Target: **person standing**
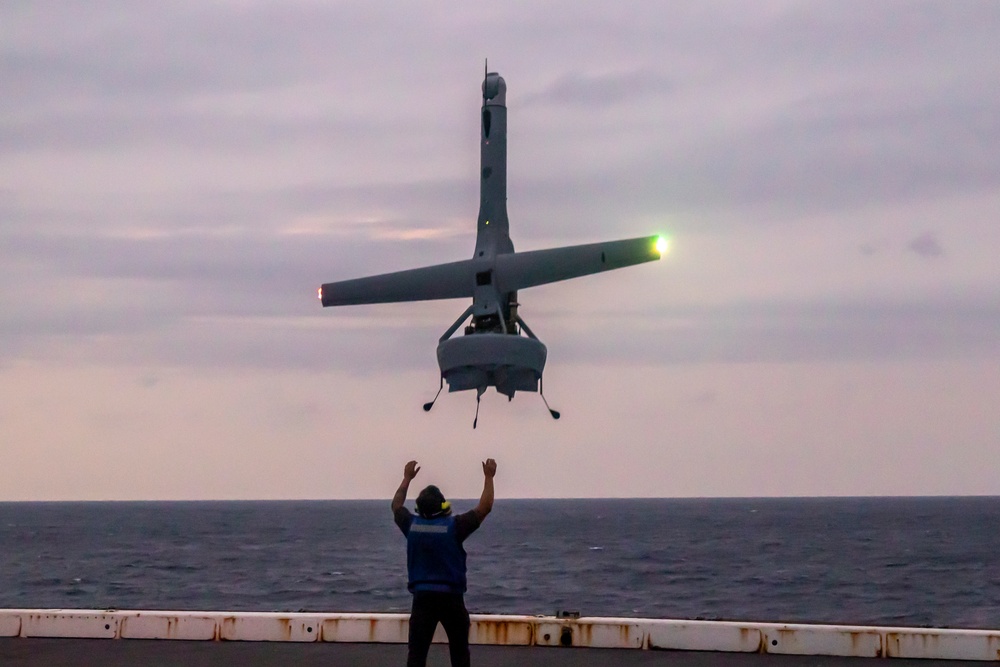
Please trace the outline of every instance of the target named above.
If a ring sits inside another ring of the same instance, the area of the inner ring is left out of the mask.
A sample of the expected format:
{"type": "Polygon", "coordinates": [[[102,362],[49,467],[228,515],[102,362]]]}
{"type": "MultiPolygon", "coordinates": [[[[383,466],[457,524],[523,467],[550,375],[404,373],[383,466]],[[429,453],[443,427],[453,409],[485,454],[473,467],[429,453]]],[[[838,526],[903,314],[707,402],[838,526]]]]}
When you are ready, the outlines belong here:
{"type": "Polygon", "coordinates": [[[441,623],[448,637],[452,667],[470,666],[469,640],[470,618],[463,599],[467,587],[466,570],[466,553],[462,544],[481,524],[493,508],[496,462],[491,458],[483,462],[484,485],[479,504],[470,511],[454,516],[450,504],[438,488],[432,484],[422,490],[416,500],[417,516],[404,507],[409,485],[420,470],[416,461],[409,461],[404,468],[403,479],[393,498],[391,506],[395,522],[407,540],[408,589],[413,595],[409,626],[407,667],[424,667],[437,623],[441,623]]]}

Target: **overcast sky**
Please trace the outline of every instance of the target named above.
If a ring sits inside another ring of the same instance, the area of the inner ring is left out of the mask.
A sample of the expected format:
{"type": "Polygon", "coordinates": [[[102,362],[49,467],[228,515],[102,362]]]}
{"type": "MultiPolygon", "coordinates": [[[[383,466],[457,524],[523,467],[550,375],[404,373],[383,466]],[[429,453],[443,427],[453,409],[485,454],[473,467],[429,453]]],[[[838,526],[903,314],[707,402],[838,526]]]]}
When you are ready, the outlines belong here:
{"type": "Polygon", "coordinates": [[[993,1],[939,2],[404,3],[336,2],[11,2],[0,10],[0,499],[388,498],[409,458],[423,463],[416,485],[435,482],[451,497],[478,496],[482,458],[498,459],[498,497],[1000,494],[1000,5],[993,1]],[[665,233],[672,251],[660,262],[520,292],[521,314],[549,348],[545,395],[564,418],[553,422],[536,394],[485,395],[474,432],[475,393],[444,394],[429,415],[419,407],[438,389],[435,341],[468,304],[462,301],[322,309],[315,296],[320,283],[471,257],[478,209],[479,111],[484,57],[508,82],[509,226],[517,250],[665,233]]]}

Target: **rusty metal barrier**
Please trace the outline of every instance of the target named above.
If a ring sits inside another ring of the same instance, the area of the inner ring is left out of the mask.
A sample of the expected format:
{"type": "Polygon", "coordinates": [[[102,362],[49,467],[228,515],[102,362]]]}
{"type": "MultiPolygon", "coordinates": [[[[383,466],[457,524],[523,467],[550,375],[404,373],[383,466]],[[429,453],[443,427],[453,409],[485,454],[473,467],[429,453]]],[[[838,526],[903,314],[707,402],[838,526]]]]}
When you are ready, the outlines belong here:
{"type": "MultiPolygon", "coordinates": [[[[1000,661],[1000,630],[967,630],[624,618],[491,615],[471,615],[470,643],[488,645],[733,652],[883,658],[919,658],[1000,661]]],[[[406,643],[408,630],[408,614],[228,612],[128,610],[58,610],[0,609],[0,637],[68,637],[77,638],[309,642],[406,643]]],[[[446,641],[440,626],[435,635],[435,642],[446,641]]]]}

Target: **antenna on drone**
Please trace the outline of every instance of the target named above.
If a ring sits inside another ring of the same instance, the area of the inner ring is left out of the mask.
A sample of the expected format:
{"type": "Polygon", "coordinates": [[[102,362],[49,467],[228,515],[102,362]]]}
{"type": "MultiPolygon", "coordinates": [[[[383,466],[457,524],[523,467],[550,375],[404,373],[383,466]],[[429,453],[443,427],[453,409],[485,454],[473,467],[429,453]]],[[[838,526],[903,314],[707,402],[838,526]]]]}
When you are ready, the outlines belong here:
{"type": "Polygon", "coordinates": [[[433,400],[423,405],[423,410],[428,413],[432,408],[441,392],[443,388],[444,378],[441,376],[439,388],[433,400]]]}
{"type": "Polygon", "coordinates": [[[542,378],[539,378],[539,393],[546,407],[549,411],[553,419],[558,420],[561,416],[561,412],[551,409],[546,400],[543,391],[543,382],[542,378]]]}
{"type": "Polygon", "coordinates": [[[484,58],[484,71],[483,94],[484,105],[487,100],[487,94],[486,81],[488,77],[488,58],[484,58]]]}

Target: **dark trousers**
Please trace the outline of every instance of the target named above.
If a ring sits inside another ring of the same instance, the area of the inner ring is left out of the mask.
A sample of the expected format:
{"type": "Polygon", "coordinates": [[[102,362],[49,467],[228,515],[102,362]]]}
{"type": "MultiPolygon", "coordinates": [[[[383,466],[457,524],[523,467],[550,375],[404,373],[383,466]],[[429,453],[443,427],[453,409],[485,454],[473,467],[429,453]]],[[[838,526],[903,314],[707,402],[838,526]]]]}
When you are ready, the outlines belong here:
{"type": "Polygon", "coordinates": [[[462,594],[418,591],[414,593],[409,626],[407,667],[424,667],[435,630],[439,621],[444,628],[448,638],[452,667],[466,667],[470,665],[469,641],[470,619],[462,594]]]}

